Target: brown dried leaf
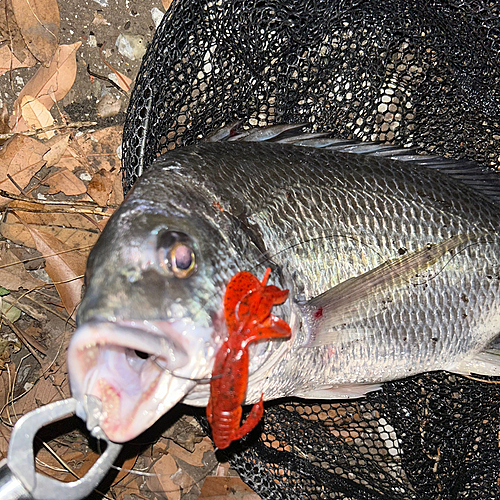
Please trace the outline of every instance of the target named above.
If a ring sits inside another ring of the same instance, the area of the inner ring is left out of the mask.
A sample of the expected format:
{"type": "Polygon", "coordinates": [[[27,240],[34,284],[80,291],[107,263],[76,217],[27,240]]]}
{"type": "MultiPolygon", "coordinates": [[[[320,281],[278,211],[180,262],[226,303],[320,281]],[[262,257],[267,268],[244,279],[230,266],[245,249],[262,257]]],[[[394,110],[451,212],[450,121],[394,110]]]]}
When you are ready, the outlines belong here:
{"type": "MultiPolygon", "coordinates": [[[[3,408],[6,403],[7,403],[9,391],[9,373],[7,373],[7,369],[11,371],[11,375],[13,375],[12,366],[7,366],[5,371],[0,374],[0,408],[3,408]]],[[[3,451],[1,445],[0,446],[0,451],[3,451]]]]}
{"type": "MultiPolygon", "coordinates": [[[[82,455],[81,465],[78,467],[73,467],[73,470],[82,478],[96,462],[100,455],[92,451],[88,451],[84,457],[82,455]]],[[[133,468],[137,460],[138,456],[133,456],[125,461],[120,467],[125,470],[120,471],[112,483],[112,486],[116,484],[129,474],[129,470],[133,468]]],[[[69,448],[67,453],[63,454],[61,458],[67,462],[76,458],[71,456],[75,454],[75,451],[69,448]]],[[[61,477],[61,481],[65,482],[74,481],[74,476],[68,473],[65,477],[61,477]]]]}
{"type": "Polygon", "coordinates": [[[109,65],[108,65],[111,70],[112,70],[116,77],[116,80],[119,86],[123,91],[127,92],[130,90],[132,82],[132,79],[131,79],[125,75],[109,65]]]}
{"type": "Polygon", "coordinates": [[[162,0],[162,4],[166,12],[168,11],[173,1],[174,0],[162,0]]]}
{"type": "Polygon", "coordinates": [[[69,196],[79,195],[85,193],[87,188],[83,182],[71,172],[66,169],[62,169],[54,174],[47,177],[43,182],[43,184],[50,186],[48,194],[53,194],[61,192],[69,196]]]}
{"type": "MultiPolygon", "coordinates": [[[[7,107],[5,103],[4,103],[2,107],[2,109],[0,113],[0,133],[5,134],[10,132],[9,119],[9,115],[7,107]]],[[[6,142],[7,141],[2,141],[2,144],[6,142]]]]}
{"type": "Polygon", "coordinates": [[[38,230],[31,226],[27,226],[39,252],[46,256],[46,271],[54,283],[64,306],[69,315],[74,316],[78,305],[81,299],[81,291],[83,284],[83,275],[85,271],[86,257],[77,251],[65,253],[58,255],[52,255],[60,252],[64,252],[70,249],[69,247],[56,238],[48,234],[38,230]]]}
{"type": "Polygon", "coordinates": [[[26,270],[24,266],[14,254],[14,253],[9,250],[4,242],[0,242],[0,261],[2,266],[0,269],[0,286],[1,286],[9,290],[17,290],[21,287],[28,290],[44,283],[43,281],[32,277],[30,273],[26,270]],[[9,267],[3,267],[9,265],[9,267]]]}
{"type": "MultiPolygon", "coordinates": [[[[54,119],[48,109],[36,99],[29,95],[25,95],[21,100],[21,114],[26,123],[27,127],[30,129],[37,129],[49,127],[54,124],[54,119]]],[[[55,135],[55,131],[50,131],[39,136],[44,139],[49,139],[55,135]]]]}
{"type": "Polygon", "coordinates": [[[33,389],[37,406],[41,406],[60,400],[61,396],[54,385],[50,378],[40,378],[35,385],[33,389]]]}
{"type": "Polygon", "coordinates": [[[214,447],[212,442],[209,437],[205,436],[201,442],[196,443],[194,452],[191,453],[182,447],[172,442],[169,447],[169,451],[177,458],[181,459],[190,464],[198,467],[202,467],[205,465],[203,461],[204,454],[208,451],[214,451],[214,447]]]}
{"type": "Polygon", "coordinates": [[[19,27],[16,21],[12,6],[11,0],[0,0],[0,31],[3,41],[7,41],[12,52],[17,59],[23,63],[28,59],[35,64],[36,60],[27,47],[23,38],[19,27]]]}
{"type": "Polygon", "coordinates": [[[116,151],[122,140],[123,126],[118,125],[95,131],[85,135],[84,139],[78,139],[81,146],[82,153],[86,155],[89,162],[96,172],[104,168],[109,171],[120,170],[121,163],[117,155],[116,151]]]}
{"type": "Polygon", "coordinates": [[[16,20],[26,44],[33,55],[43,64],[47,65],[53,56],[58,46],[58,39],[60,24],[60,19],[58,5],[56,0],[11,0],[16,20]]]}
{"type": "Polygon", "coordinates": [[[110,197],[108,201],[110,205],[114,205],[118,206],[123,202],[124,198],[123,191],[122,176],[121,171],[114,171],[114,181],[112,191],[110,197]]]}
{"type": "Polygon", "coordinates": [[[180,500],[181,494],[180,487],[174,483],[171,477],[179,469],[173,457],[169,454],[164,456],[154,464],[152,471],[156,473],[157,477],[151,476],[146,477],[146,483],[150,491],[154,492],[158,498],[173,500],[180,500]],[[161,495],[163,491],[165,495],[161,495]]]}
{"type": "Polygon", "coordinates": [[[110,24],[104,17],[101,13],[97,12],[95,12],[93,21],[91,22],[96,26],[109,26],[110,24]]]}
{"type": "Polygon", "coordinates": [[[195,451],[196,445],[203,441],[204,438],[206,438],[206,434],[196,420],[192,417],[188,416],[184,416],[173,423],[162,435],[163,438],[170,439],[175,443],[191,453],[195,451]]]}
{"type": "Polygon", "coordinates": [[[3,459],[7,457],[7,454],[9,443],[11,432],[11,428],[4,424],[5,423],[0,423],[0,459],[3,459]]]}
{"type": "MultiPolygon", "coordinates": [[[[8,364],[11,360],[10,358],[11,354],[16,347],[16,343],[5,339],[0,339],[0,370],[7,370],[8,364]]],[[[2,310],[5,310],[6,305],[4,302],[4,297],[0,297],[0,303],[2,307],[2,310]]],[[[6,318],[9,319],[10,312],[6,312],[8,313],[4,313],[6,318]]],[[[12,311],[14,308],[9,310],[12,311]]],[[[7,304],[7,308],[9,307],[7,304]]]]}
{"type": "Polygon", "coordinates": [[[115,177],[112,173],[109,172],[104,169],[102,169],[94,175],[92,179],[89,183],[87,190],[88,195],[99,205],[104,207],[108,203],[114,183],[115,177]]]}
{"type": "Polygon", "coordinates": [[[87,166],[86,158],[82,158],[78,153],[73,146],[76,141],[72,141],[72,145],[68,145],[65,153],[59,161],[58,163],[58,167],[67,169],[72,171],[76,168],[81,167],[86,168],[87,166]]]}
{"type": "MultiPolygon", "coordinates": [[[[34,388],[27,391],[22,397],[14,402],[15,413],[12,408],[9,408],[9,412],[11,417],[12,422],[14,423],[25,414],[37,407],[34,388]]],[[[23,389],[23,387],[21,386],[15,388],[23,389]]]]}
{"type": "Polygon", "coordinates": [[[4,45],[4,46],[0,48],[0,76],[7,72],[15,69],[22,68],[31,67],[37,63],[36,59],[29,53],[29,57],[26,57],[24,61],[20,61],[12,52],[8,45],[4,45]]]}
{"type": "Polygon", "coordinates": [[[243,500],[259,500],[260,498],[257,494],[238,477],[207,477],[202,487],[199,499],[224,500],[236,499],[243,500]]]}
{"type": "Polygon", "coordinates": [[[49,151],[42,157],[47,162],[45,167],[51,167],[57,164],[61,159],[67,149],[70,137],[70,133],[66,133],[68,134],[54,136],[52,139],[44,143],[46,147],[50,147],[49,151]]]}
{"type": "Polygon", "coordinates": [[[105,59],[101,47],[100,51],[100,55],[101,59],[108,68],[113,72],[116,77],[116,80],[120,88],[126,92],[129,92],[132,82],[132,80],[111,66],[105,59]]]}
{"type": "MultiPolygon", "coordinates": [[[[100,233],[95,225],[89,219],[78,214],[71,214],[44,212],[38,212],[32,213],[19,210],[21,211],[17,212],[26,223],[34,227],[54,236],[71,248],[80,249],[86,248],[83,252],[87,255],[91,246],[95,243],[100,233]]],[[[6,216],[4,221],[0,223],[0,232],[4,238],[31,248],[36,248],[35,244],[28,229],[9,211],[6,216]]],[[[29,209],[40,209],[39,205],[16,201],[10,203],[9,208],[14,209],[17,207],[29,209]]]]}
{"type": "Polygon", "coordinates": [[[71,45],[63,45],[58,47],[48,67],[41,67],[21,91],[14,104],[14,111],[11,120],[11,126],[14,131],[22,131],[21,112],[21,102],[24,96],[29,95],[37,98],[49,111],[54,103],[63,98],[71,88],[75,80],[77,67],[76,60],[76,52],[82,42],[78,42],[71,45]]]}
{"type": "Polygon", "coordinates": [[[7,175],[8,173],[22,189],[26,187],[33,175],[37,173],[44,165],[43,155],[47,152],[48,148],[43,144],[35,139],[23,136],[15,136],[6,143],[0,152],[0,189],[19,195],[19,190],[9,179],[7,175]]]}

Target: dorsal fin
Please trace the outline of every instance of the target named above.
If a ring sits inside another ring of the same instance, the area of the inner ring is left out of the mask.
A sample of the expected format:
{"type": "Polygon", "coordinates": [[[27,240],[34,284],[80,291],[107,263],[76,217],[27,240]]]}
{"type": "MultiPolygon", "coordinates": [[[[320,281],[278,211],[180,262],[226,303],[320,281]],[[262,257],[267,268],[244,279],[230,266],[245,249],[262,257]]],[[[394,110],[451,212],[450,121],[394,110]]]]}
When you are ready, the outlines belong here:
{"type": "Polygon", "coordinates": [[[468,186],[493,202],[500,205],[500,172],[481,167],[471,160],[455,160],[438,156],[420,155],[415,150],[398,146],[369,142],[364,142],[334,137],[332,133],[317,133],[303,132],[304,124],[285,124],[239,131],[240,121],[221,129],[205,140],[212,142],[227,141],[235,141],[256,142],[263,141],[295,145],[293,146],[320,148],[344,153],[370,155],[410,163],[431,169],[437,170],[468,186]]]}

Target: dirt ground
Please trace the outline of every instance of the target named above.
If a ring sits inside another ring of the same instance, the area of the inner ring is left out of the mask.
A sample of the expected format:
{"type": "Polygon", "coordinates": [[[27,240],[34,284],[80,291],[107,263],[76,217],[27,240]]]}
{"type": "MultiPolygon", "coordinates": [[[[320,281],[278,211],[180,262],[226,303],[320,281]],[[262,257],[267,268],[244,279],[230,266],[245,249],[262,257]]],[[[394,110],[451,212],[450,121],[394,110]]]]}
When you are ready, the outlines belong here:
{"type": "MultiPolygon", "coordinates": [[[[60,23],[59,44],[63,45],[83,42],[76,55],[77,71],[75,82],[69,92],[59,103],[60,110],[74,121],[97,121],[97,128],[123,123],[128,103],[130,92],[125,92],[112,86],[108,79],[112,72],[104,63],[100,54],[100,48],[106,61],[114,68],[133,80],[137,74],[141,63],[141,53],[152,39],[155,29],[155,23],[152,17],[152,8],[164,12],[165,10],[160,0],[143,1],[131,0],[59,0],[60,23]],[[120,110],[115,116],[107,118],[99,117],[97,104],[107,92],[120,101],[120,110]],[[115,43],[121,34],[136,40],[137,48],[132,59],[121,54],[115,43]],[[97,75],[103,78],[91,77],[90,73],[97,75]]],[[[18,70],[2,78],[0,85],[2,101],[11,109],[17,96],[26,83],[38,69],[38,64],[31,68],[18,70]]]]}
{"type": "MultiPolygon", "coordinates": [[[[11,428],[21,416],[40,406],[69,396],[65,353],[75,322],[75,314],[81,295],[86,257],[108,219],[122,200],[119,154],[122,128],[133,82],[139,70],[141,58],[167,5],[159,0],[148,2],[132,0],[59,0],[57,13],[56,0],[1,0],[0,16],[0,105],[3,109],[0,119],[0,297],[1,304],[0,337],[0,458],[6,457],[11,428]]],[[[217,500],[234,497],[257,500],[258,496],[247,487],[226,464],[218,463],[211,440],[204,433],[188,407],[178,406],[146,435],[126,447],[121,459],[122,471],[115,471],[91,498],[193,500],[199,497],[217,500]]],[[[85,474],[99,456],[95,443],[90,443],[81,422],[74,418],[42,431],[35,440],[36,462],[39,471],[63,481],[71,481],[85,474]]]]}

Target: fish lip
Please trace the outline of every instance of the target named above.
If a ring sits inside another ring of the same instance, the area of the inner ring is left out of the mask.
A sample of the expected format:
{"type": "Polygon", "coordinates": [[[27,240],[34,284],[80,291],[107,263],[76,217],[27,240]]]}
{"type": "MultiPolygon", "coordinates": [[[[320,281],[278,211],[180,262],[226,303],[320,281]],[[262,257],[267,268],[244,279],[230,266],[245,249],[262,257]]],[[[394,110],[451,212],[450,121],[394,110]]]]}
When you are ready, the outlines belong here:
{"type": "Polygon", "coordinates": [[[103,410],[99,420],[101,427],[111,441],[122,442],[135,438],[186,395],[197,383],[189,377],[205,376],[203,361],[198,367],[192,361],[202,358],[206,350],[202,348],[202,342],[195,346],[183,329],[192,326],[183,321],[141,321],[89,322],[78,328],[71,341],[68,350],[68,371],[73,395],[79,402],[77,414],[85,420],[88,413],[86,402],[90,394],[102,401],[103,410]],[[148,355],[144,360],[130,351],[139,351],[148,355]],[[179,372],[180,379],[172,372],[179,372]]]}

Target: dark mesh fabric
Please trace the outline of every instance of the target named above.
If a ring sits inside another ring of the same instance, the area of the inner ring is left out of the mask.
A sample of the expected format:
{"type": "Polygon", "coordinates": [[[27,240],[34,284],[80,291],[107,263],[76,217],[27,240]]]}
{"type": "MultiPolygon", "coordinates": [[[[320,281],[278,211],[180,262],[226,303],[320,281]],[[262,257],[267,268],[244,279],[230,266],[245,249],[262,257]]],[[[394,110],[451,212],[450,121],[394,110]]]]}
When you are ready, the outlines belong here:
{"type": "Polygon", "coordinates": [[[174,3],[160,26],[144,60],[129,107],[124,137],[125,188],[129,188],[135,179],[160,153],[181,144],[191,144],[224,124],[240,120],[255,127],[276,123],[312,123],[316,129],[329,129],[346,138],[387,141],[450,157],[476,159],[480,164],[496,166],[500,163],[500,10],[497,2],[476,1],[378,0],[357,1],[323,0],[223,0],[219,1],[183,0],[174,3]]]}
{"type": "MultiPolygon", "coordinates": [[[[469,158],[484,166],[500,166],[500,12],[497,1],[349,0],[184,0],[174,1],[144,59],[128,111],[123,148],[125,191],[159,154],[178,146],[194,143],[225,124],[241,121],[243,126],[261,126],[277,123],[309,123],[313,130],[331,130],[340,137],[374,141],[384,141],[451,158],[469,158]]],[[[358,401],[336,402],[294,401],[268,405],[262,427],[229,450],[228,458],[243,478],[265,499],[474,499],[487,500],[500,498],[500,385],[435,372],[385,384],[383,390],[358,401]]]]}
{"type": "Polygon", "coordinates": [[[359,500],[370,499],[416,500],[437,499],[441,500],[462,499],[492,500],[500,498],[499,480],[500,464],[498,433],[500,422],[499,406],[500,386],[494,383],[483,383],[444,373],[431,373],[385,384],[383,391],[372,394],[361,400],[339,402],[298,400],[269,406],[266,410],[262,426],[243,443],[234,447],[226,456],[247,483],[266,499],[332,499],[359,500]]]}

